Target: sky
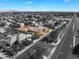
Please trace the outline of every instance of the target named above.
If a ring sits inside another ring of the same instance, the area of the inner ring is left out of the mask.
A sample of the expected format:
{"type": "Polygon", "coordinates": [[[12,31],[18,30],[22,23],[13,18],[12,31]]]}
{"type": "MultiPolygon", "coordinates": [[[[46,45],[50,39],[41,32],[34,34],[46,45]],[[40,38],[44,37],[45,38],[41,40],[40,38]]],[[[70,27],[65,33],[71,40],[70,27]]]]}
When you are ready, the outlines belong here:
{"type": "Polygon", "coordinates": [[[14,10],[19,11],[76,11],[74,12],[79,11],[79,0],[0,0],[0,11],[14,10]]]}

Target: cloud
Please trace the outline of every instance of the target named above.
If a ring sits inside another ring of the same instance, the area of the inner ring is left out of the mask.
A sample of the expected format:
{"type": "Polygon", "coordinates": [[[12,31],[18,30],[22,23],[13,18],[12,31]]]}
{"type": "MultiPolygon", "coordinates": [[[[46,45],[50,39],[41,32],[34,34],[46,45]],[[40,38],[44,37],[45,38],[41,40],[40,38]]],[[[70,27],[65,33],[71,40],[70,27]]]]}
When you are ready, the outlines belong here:
{"type": "Polygon", "coordinates": [[[29,1],[27,2],[24,3],[30,4],[34,2],[31,1],[29,1]]]}
{"type": "Polygon", "coordinates": [[[72,0],[64,0],[64,2],[70,2],[72,0]]]}

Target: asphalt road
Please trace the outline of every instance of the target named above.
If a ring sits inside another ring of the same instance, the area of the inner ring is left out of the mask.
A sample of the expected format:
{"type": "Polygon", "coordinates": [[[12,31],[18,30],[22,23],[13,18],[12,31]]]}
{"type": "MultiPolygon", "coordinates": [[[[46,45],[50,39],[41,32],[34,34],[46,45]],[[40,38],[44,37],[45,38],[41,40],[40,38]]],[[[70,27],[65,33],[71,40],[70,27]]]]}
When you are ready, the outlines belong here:
{"type": "Polygon", "coordinates": [[[78,59],[73,55],[72,54],[72,49],[73,41],[74,33],[73,28],[73,24],[75,21],[74,20],[78,19],[75,17],[73,17],[73,19],[70,25],[62,39],[62,40],[58,46],[54,54],[51,59],[78,59]]]}
{"type": "Polygon", "coordinates": [[[65,35],[63,39],[64,39],[64,42],[61,47],[57,57],[55,58],[58,59],[74,59],[74,56],[72,56],[72,47],[71,47],[73,44],[73,32],[72,25],[70,25],[70,26],[67,33],[65,35]],[[62,53],[61,54],[61,52],[62,52],[62,53]]]}
{"type": "Polygon", "coordinates": [[[79,42],[79,18],[77,18],[75,22],[74,30],[75,34],[74,32],[75,36],[75,44],[76,46],[79,42]]]}

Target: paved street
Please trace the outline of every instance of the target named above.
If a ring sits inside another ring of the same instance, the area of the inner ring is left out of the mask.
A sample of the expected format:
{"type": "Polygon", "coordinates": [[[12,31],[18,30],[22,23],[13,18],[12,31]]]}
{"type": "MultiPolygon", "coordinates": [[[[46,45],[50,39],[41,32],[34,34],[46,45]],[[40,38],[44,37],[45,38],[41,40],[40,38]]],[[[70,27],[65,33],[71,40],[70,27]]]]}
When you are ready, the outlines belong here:
{"type": "Polygon", "coordinates": [[[75,33],[75,35],[74,35],[74,32],[76,32],[77,29],[79,28],[79,22],[78,19],[76,17],[75,18],[73,18],[73,21],[71,23],[68,29],[67,30],[61,42],[60,42],[60,44],[58,45],[58,47],[55,52],[54,55],[52,56],[52,59],[77,59],[77,57],[73,55],[72,55],[72,46],[73,46],[73,41],[75,40],[73,38],[77,34],[75,33]],[[73,29],[73,25],[75,29],[73,29]],[[74,20],[75,20],[75,21],[74,20]],[[77,21],[76,21],[77,20],[77,21]],[[76,21],[76,22],[75,21],[76,21]],[[75,23],[75,24],[74,24],[75,23]],[[76,27],[76,28],[75,27],[76,27]],[[75,31],[74,31],[75,30],[75,31]]]}
{"type": "Polygon", "coordinates": [[[78,34],[79,30],[79,18],[77,18],[75,22],[74,30],[75,34],[75,40],[76,38],[75,42],[76,46],[79,42],[79,32],[78,34]]]}

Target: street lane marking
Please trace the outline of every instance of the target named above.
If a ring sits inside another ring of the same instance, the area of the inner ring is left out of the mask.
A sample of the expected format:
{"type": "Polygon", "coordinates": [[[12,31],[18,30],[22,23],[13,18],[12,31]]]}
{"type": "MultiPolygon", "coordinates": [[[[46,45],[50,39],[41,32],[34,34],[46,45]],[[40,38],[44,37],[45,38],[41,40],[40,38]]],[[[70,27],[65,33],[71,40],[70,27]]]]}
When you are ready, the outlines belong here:
{"type": "Polygon", "coordinates": [[[76,37],[74,35],[73,40],[73,48],[75,45],[75,39],[76,37]]]}
{"type": "Polygon", "coordinates": [[[73,48],[75,45],[75,38],[76,40],[75,33],[75,23],[73,23],[73,30],[74,34],[73,41],[73,48]]]}
{"type": "Polygon", "coordinates": [[[73,23],[73,32],[75,29],[75,23],[73,23]]]}

